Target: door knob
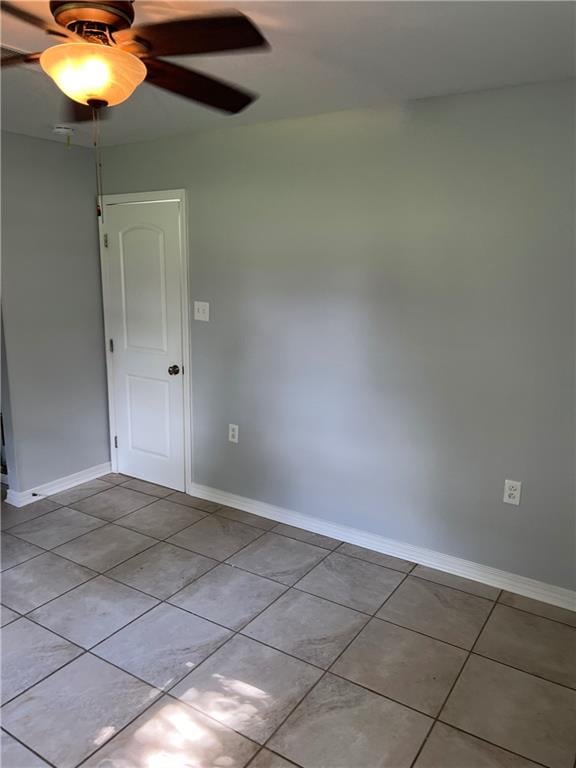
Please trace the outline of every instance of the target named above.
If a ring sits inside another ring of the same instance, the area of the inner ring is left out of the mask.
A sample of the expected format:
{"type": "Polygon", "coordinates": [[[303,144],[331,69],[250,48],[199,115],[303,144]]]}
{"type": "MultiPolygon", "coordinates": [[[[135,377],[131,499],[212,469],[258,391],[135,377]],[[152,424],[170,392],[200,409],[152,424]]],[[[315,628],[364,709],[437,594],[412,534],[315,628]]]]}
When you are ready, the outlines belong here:
{"type": "Polygon", "coordinates": [[[169,366],[168,371],[169,375],[178,375],[180,372],[180,367],[176,364],[169,366]]]}

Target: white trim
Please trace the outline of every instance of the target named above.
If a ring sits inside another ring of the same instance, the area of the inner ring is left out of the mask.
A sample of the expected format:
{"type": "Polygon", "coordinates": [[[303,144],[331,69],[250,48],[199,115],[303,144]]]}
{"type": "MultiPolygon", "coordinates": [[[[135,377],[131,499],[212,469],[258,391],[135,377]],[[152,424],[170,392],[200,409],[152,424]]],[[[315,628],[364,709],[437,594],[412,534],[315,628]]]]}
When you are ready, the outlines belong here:
{"type": "Polygon", "coordinates": [[[117,433],[115,406],[114,402],[113,367],[114,357],[109,348],[109,340],[113,335],[109,326],[109,287],[108,262],[105,256],[104,238],[106,221],[106,207],[112,205],[141,204],[172,201],[180,204],[179,221],[180,227],[181,279],[182,335],[183,395],[184,435],[184,486],[187,493],[193,482],[193,453],[192,375],[190,329],[190,306],[189,263],[186,190],[182,189],[175,189],[140,193],[128,193],[104,195],[102,199],[103,205],[103,215],[99,220],[100,255],[106,354],[111,467],[113,472],[118,472],[118,453],[114,443],[114,437],[117,433]]]}
{"type": "Polygon", "coordinates": [[[544,602],[571,610],[576,610],[576,591],[548,584],[526,577],[456,557],[384,537],[348,526],[330,522],[325,520],[194,483],[188,493],[221,504],[234,507],[261,516],[353,544],[473,580],[544,602]]]}
{"type": "Polygon", "coordinates": [[[55,480],[22,492],[18,492],[8,489],[6,501],[16,507],[21,507],[27,505],[44,497],[52,495],[71,488],[88,481],[96,479],[110,472],[112,467],[109,461],[104,463],[55,480]]]}

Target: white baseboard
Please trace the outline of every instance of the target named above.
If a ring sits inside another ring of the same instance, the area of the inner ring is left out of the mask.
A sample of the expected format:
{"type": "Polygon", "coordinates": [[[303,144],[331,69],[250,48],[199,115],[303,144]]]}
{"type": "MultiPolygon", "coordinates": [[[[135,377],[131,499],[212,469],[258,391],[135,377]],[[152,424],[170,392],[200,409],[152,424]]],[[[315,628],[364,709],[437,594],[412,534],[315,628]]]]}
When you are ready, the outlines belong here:
{"type": "Polygon", "coordinates": [[[111,468],[110,462],[106,462],[70,475],[22,492],[18,492],[8,488],[6,501],[16,507],[22,507],[47,496],[55,494],[73,487],[85,482],[95,479],[110,472],[111,468]]]}
{"type": "Polygon", "coordinates": [[[548,584],[526,577],[442,553],[387,538],[344,525],[338,524],[205,486],[193,483],[188,493],[214,502],[233,507],[280,522],[403,559],[450,573],[570,610],[576,610],[576,591],[548,584]]]}

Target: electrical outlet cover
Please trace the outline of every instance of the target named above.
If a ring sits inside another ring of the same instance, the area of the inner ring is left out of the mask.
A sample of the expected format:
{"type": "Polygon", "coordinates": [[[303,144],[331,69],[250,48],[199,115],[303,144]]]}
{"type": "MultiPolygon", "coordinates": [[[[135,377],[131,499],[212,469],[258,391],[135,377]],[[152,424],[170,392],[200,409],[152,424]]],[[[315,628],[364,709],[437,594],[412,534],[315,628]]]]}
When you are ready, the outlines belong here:
{"type": "Polygon", "coordinates": [[[506,503],[516,505],[520,505],[521,487],[521,482],[507,479],[505,482],[505,487],[503,500],[505,504],[506,503]]]}

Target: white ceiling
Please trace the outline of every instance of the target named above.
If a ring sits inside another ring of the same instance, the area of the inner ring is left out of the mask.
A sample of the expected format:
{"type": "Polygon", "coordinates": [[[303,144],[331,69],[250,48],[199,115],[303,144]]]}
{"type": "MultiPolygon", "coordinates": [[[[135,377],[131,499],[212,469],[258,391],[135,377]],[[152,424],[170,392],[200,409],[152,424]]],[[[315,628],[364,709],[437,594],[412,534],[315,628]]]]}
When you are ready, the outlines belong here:
{"type": "MultiPolygon", "coordinates": [[[[430,96],[523,83],[566,78],[574,76],[574,4],[569,2],[434,2],[375,2],[193,2],[189,0],[136,0],[136,23],[171,19],[236,7],[252,18],[271,43],[272,52],[173,59],[259,92],[261,98],[243,114],[231,117],[207,110],[148,85],[141,86],[129,101],[113,110],[113,116],[103,127],[103,144],[132,142],[230,124],[251,123],[365,107],[376,107],[430,96]]],[[[52,127],[61,120],[59,91],[36,66],[3,71],[3,129],[53,139],[52,127]]],[[[42,50],[51,40],[41,32],[11,18],[3,18],[2,44],[25,51],[42,50]]],[[[51,20],[47,1],[19,0],[18,5],[51,20]]],[[[90,128],[84,127],[75,132],[74,143],[90,143],[90,128]]]]}

